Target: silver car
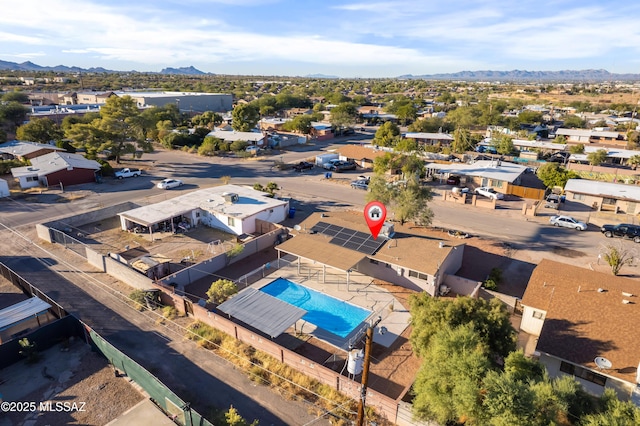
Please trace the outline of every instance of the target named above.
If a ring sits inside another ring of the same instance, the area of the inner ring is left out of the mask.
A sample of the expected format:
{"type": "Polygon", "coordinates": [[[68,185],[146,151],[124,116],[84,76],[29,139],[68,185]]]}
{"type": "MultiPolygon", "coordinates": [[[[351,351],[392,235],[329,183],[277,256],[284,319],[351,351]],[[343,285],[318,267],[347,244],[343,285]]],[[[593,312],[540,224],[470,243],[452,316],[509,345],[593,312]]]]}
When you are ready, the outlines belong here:
{"type": "Polygon", "coordinates": [[[173,179],[165,179],[163,180],[157,184],[157,188],[162,189],[169,189],[178,187],[183,185],[183,183],[181,180],[173,179]]]}
{"type": "Polygon", "coordinates": [[[549,220],[550,224],[559,227],[565,227],[578,230],[583,231],[587,229],[586,223],[578,221],[572,217],[564,215],[558,215],[552,216],[549,220]]]}

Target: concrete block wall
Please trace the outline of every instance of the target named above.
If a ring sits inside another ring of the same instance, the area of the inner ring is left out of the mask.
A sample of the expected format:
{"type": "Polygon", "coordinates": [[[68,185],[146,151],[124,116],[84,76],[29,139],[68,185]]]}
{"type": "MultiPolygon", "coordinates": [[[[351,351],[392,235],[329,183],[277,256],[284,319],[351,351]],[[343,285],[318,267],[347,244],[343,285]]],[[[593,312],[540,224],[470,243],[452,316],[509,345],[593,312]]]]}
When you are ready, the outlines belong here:
{"type": "MultiPolygon", "coordinates": [[[[207,310],[197,305],[193,305],[194,319],[199,320],[261,351],[269,354],[287,365],[304,374],[338,390],[348,396],[357,401],[360,396],[361,384],[357,381],[352,380],[328,368],[307,359],[303,356],[287,349],[266,338],[259,336],[222,316],[207,310]]],[[[398,401],[368,388],[367,397],[367,406],[374,407],[379,414],[392,421],[396,420],[398,408],[398,401]]]]}
{"type": "Polygon", "coordinates": [[[109,257],[103,257],[104,261],[105,272],[117,279],[126,283],[132,287],[142,290],[153,288],[153,281],[146,276],[132,269],[127,265],[125,265],[116,260],[109,257]]]}
{"type": "Polygon", "coordinates": [[[38,238],[45,241],[49,243],[53,243],[52,239],[50,234],[49,227],[42,224],[36,224],[36,230],[38,238]]]}

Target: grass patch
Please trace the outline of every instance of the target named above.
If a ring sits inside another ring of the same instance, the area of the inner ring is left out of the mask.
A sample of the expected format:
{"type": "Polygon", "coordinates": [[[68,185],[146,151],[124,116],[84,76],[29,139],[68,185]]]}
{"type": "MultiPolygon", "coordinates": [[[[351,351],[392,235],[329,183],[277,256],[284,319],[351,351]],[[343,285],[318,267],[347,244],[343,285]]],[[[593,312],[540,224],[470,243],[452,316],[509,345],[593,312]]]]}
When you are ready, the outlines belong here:
{"type": "MultiPolygon", "coordinates": [[[[310,402],[322,412],[331,410],[338,418],[333,424],[348,424],[339,418],[352,418],[352,412],[356,411],[357,402],[342,394],[333,388],[303,374],[265,353],[259,351],[249,345],[240,342],[234,338],[201,322],[197,321],[188,326],[187,338],[196,341],[199,346],[212,350],[218,355],[226,359],[243,370],[252,381],[268,386],[276,390],[285,397],[292,400],[303,398],[310,402]]],[[[384,424],[381,418],[377,424],[384,424]]]]}

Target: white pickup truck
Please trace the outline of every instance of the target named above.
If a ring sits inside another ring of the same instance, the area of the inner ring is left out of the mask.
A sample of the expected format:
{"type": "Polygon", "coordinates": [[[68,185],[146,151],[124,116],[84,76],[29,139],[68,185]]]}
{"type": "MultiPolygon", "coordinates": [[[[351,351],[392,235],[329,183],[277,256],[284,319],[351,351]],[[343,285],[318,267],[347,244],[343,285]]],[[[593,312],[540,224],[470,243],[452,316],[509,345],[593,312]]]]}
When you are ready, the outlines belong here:
{"type": "Polygon", "coordinates": [[[121,179],[131,177],[136,177],[140,176],[143,172],[139,169],[135,169],[125,168],[123,169],[115,172],[115,177],[119,179],[121,179]]]}

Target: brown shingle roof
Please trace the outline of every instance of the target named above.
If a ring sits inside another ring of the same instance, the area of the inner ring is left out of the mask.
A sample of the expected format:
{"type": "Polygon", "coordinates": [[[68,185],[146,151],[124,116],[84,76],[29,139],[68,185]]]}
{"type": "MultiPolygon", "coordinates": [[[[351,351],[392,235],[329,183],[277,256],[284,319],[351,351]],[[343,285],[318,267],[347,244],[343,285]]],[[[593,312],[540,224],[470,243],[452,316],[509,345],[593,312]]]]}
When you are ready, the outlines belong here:
{"type": "Polygon", "coordinates": [[[640,329],[637,325],[640,317],[640,283],[635,280],[592,271],[587,269],[543,259],[533,272],[522,300],[523,305],[542,310],[547,312],[537,346],[537,350],[595,370],[594,357],[602,356],[610,360],[614,367],[605,373],[634,384],[636,371],[640,357],[640,329]],[[632,303],[626,304],[622,301],[627,299],[632,303]]]}
{"type": "Polygon", "coordinates": [[[347,145],[338,149],[338,153],[343,156],[349,159],[361,160],[365,159],[371,162],[378,157],[384,156],[386,153],[385,151],[377,150],[356,145],[347,145]]]}
{"type": "MultiPolygon", "coordinates": [[[[321,221],[366,233],[370,232],[367,226],[362,213],[352,212],[331,212],[322,217],[320,213],[315,213],[300,224],[301,231],[292,233],[296,236],[277,246],[278,250],[297,255],[329,265],[347,271],[367,256],[361,253],[329,243],[330,237],[320,234],[309,234],[308,232],[317,222],[321,221]]],[[[375,255],[369,256],[377,260],[423,273],[433,275],[452,250],[462,247],[465,243],[454,243],[448,240],[441,249],[440,244],[442,240],[421,235],[411,234],[407,232],[398,232],[399,227],[396,223],[396,233],[393,240],[382,246],[375,255]]]]}

